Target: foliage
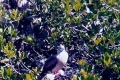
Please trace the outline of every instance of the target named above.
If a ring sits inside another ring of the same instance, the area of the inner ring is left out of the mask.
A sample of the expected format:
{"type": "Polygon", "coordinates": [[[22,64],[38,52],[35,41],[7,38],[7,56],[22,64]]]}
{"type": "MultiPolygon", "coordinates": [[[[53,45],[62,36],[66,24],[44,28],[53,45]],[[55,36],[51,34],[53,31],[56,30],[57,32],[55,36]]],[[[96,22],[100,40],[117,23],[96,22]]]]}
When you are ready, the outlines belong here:
{"type": "Polygon", "coordinates": [[[120,42],[120,6],[119,8],[120,1],[116,0],[29,0],[23,3],[24,0],[20,2],[16,0],[12,0],[6,1],[0,2],[0,74],[0,78],[6,79],[19,80],[37,80],[38,75],[36,75],[40,73],[41,66],[42,67],[40,63],[43,58],[52,55],[56,54],[56,47],[63,41],[68,50],[70,58],[68,62],[70,68],[72,64],[78,65],[77,69],[79,69],[79,72],[69,77],[75,80],[120,80],[120,46],[119,48],[120,42]]]}

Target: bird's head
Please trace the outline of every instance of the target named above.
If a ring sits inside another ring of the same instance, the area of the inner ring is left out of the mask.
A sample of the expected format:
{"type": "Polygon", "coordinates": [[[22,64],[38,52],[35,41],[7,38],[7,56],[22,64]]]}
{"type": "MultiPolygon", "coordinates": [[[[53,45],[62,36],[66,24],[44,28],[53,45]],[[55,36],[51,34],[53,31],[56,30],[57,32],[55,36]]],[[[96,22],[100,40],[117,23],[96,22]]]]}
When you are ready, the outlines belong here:
{"type": "Polygon", "coordinates": [[[59,53],[64,50],[65,50],[65,46],[62,44],[59,45],[61,46],[58,46],[57,52],[59,53]]]}

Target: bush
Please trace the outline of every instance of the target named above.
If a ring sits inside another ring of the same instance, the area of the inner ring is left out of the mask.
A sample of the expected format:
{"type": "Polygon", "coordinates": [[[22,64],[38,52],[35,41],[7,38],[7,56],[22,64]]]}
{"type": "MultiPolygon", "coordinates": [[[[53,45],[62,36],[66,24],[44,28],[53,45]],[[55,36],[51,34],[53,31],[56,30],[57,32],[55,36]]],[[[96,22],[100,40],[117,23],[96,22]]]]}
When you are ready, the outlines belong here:
{"type": "Polygon", "coordinates": [[[68,66],[80,71],[73,73],[75,75],[68,76],[74,80],[107,80],[120,80],[120,53],[119,49],[120,39],[120,25],[119,21],[120,19],[120,15],[119,6],[120,2],[116,0],[30,0],[23,2],[24,1],[18,2],[15,0],[4,1],[0,3],[0,37],[0,74],[3,79],[22,80],[24,79],[29,80],[36,80],[42,66],[41,59],[47,58],[52,55],[56,54],[56,46],[63,41],[68,51],[70,57],[68,61],[68,66]]]}

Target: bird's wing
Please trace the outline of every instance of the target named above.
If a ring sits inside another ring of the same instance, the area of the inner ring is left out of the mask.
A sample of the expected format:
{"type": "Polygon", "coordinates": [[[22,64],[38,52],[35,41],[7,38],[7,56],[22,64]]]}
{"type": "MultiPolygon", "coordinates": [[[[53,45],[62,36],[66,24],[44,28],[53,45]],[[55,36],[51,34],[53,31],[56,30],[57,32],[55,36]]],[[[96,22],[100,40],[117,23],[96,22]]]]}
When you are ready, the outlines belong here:
{"type": "Polygon", "coordinates": [[[51,56],[45,63],[44,68],[50,70],[52,70],[56,65],[58,61],[56,56],[51,56]]]}
{"type": "Polygon", "coordinates": [[[41,74],[41,75],[47,73],[47,72],[52,70],[56,65],[58,61],[56,57],[57,56],[52,56],[45,62],[42,73],[41,74]]]}

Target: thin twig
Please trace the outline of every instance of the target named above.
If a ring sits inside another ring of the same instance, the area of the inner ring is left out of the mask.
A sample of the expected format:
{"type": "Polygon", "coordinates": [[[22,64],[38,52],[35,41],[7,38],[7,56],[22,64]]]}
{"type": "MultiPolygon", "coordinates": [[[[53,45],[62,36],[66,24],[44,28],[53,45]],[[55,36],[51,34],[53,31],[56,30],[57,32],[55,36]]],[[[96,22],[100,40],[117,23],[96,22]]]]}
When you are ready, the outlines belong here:
{"type": "Polygon", "coordinates": [[[118,9],[114,8],[107,4],[107,2],[103,1],[104,2],[103,5],[104,3],[106,8],[107,7],[111,9],[116,12],[120,13],[120,11],[118,9]]]}
{"type": "Polygon", "coordinates": [[[41,57],[41,56],[34,48],[32,48],[34,52],[39,56],[37,57],[41,57]]]}
{"type": "Polygon", "coordinates": [[[17,71],[14,67],[14,64],[13,66],[10,58],[9,60],[11,68],[12,66],[13,71],[14,71],[19,74],[21,74],[21,73],[17,71]]]}

